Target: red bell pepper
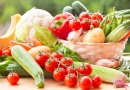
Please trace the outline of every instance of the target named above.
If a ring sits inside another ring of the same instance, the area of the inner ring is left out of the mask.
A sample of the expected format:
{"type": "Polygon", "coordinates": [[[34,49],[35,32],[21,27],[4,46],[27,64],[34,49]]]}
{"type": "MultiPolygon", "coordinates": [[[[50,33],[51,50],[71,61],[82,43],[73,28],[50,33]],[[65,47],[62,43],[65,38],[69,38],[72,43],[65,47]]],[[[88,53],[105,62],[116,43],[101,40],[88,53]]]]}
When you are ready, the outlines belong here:
{"type": "Polygon", "coordinates": [[[72,30],[69,26],[69,20],[75,17],[70,13],[66,12],[65,13],[56,15],[52,21],[52,23],[50,25],[50,29],[54,35],[58,37],[60,39],[66,40],[68,36],[68,35],[72,30]]]}

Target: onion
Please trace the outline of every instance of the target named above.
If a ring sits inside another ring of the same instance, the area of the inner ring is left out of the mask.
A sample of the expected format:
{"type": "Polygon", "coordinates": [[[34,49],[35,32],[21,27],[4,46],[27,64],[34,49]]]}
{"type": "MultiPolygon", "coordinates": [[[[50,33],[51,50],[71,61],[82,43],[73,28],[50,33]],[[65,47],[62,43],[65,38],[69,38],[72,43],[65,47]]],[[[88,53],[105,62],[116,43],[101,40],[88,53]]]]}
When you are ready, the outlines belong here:
{"type": "Polygon", "coordinates": [[[123,80],[116,80],[114,83],[114,87],[116,88],[120,88],[128,86],[123,80]]]}

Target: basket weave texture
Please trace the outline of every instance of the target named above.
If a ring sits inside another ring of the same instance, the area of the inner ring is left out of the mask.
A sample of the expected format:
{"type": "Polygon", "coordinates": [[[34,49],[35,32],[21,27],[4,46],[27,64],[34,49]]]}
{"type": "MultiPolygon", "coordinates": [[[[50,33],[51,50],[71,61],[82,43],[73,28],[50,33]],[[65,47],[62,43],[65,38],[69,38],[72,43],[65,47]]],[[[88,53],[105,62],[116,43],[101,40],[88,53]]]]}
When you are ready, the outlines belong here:
{"type": "Polygon", "coordinates": [[[59,42],[60,42],[64,45],[62,46],[66,46],[68,47],[72,50],[76,51],[83,60],[87,60],[89,62],[94,64],[97,60],[102,59],[115,59],[115,60],[120,58],[125,48],[125,45],[127,41],[128,40],[124,41],[123,41],[115,43],[90,43],[74,42],[62,40],[59,40],[59,42]]]}

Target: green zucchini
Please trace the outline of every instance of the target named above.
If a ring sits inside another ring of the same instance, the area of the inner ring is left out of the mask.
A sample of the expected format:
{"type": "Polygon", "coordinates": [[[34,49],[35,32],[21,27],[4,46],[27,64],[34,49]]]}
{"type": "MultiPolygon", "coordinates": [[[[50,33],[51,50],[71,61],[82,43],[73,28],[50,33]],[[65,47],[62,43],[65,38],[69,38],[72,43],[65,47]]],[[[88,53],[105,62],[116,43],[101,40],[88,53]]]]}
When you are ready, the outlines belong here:
{"type": "Polygon", "coordinates": [[[80,13],[84,11],[87,11],[88,13],[88,9],[83,5],[85,4],[83,4],[79,1],[74,1],[72,4],[72,8],[73,8],[77,16],[79,16],[80,13]]]}
{"type": "Polygon", "coordinates": [[[75,15],[74,9],[70,6],[65,6],[62,11],[62,13],[67,12],[71,13],[71,14],[75,15]]]}
{"type": "Polygon", "coordinates": [[[35,79],[35,82],[38,87],[39,88],[43,88],[44,86],[44,74],[42,69],[36,62],[33,58],[34,57],[31,57],[28,53],[23,47],[19,45],[16,45],[12,47],[11,50],[12,56],[17,62],[19,64],[35,79]]]}

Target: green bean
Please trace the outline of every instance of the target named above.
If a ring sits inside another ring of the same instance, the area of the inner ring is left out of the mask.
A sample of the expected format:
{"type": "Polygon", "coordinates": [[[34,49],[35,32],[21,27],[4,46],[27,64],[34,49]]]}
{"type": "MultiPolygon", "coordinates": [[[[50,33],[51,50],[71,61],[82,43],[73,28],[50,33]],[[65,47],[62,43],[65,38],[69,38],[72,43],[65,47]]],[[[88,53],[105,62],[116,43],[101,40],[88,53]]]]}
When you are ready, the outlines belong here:
{"type": "Polygon", "coordinates": [[[106,15],[100,24],[99,27],[102,28],[104,27],[104,25],[108,19],[108,15],[107,17],[106,15]]]}
{"type": "Polygon", "coordinates": [[[115,15],[114,14],[114,18],[111,31],[113,31],[117,26],[117,19],[115,15]]]}
{"type": "Polygon", "coordinates": [[[118,25],[122,24],[124,19],[123,18],[123,14],[120,19],[117,23],[117,25],[118,25]]]}
{"type": "Polygon", "coordinates": [[[112,15],[110,15],[110,22],[106,25],[105,36],[107,36],[111,31],[112,25],[114,18],[114,16],[112,15]]]}
{"type": "Polygon", "coordinates": [[[108,20],[108,16],[107,16],[102,26],[104,28],[102,28],[105,34],[106,27],[108,20]]]}

